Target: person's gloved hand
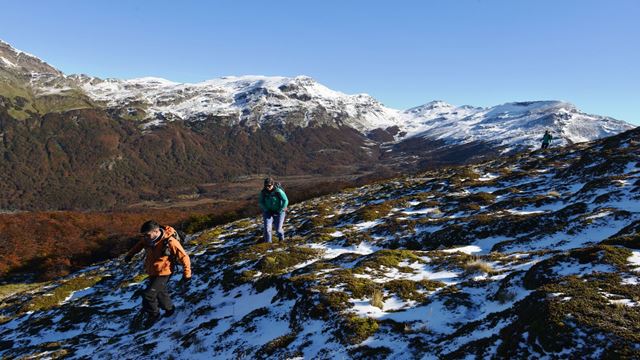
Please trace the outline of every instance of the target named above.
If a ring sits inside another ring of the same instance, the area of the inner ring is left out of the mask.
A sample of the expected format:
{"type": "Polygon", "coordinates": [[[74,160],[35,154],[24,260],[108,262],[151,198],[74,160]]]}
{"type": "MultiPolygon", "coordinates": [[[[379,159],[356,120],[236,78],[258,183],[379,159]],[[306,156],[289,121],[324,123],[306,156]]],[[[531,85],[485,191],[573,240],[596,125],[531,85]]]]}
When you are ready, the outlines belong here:
{"type": "Polygon", "coordinates": [[[183,276],[179,281],[178,284],[179,293],[184,294],[188,291],[191,279],[191,277],[187,277],[189,278],[183,276]]]}

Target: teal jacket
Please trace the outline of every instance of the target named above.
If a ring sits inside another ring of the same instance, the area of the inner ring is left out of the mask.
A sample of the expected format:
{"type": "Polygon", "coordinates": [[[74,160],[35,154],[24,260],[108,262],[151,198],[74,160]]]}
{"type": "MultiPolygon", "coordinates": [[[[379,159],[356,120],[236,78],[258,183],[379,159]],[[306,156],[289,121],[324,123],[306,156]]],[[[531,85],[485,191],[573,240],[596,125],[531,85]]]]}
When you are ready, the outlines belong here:
{"type": "Polygon", "coordinates": [[[270,192],[263,190],[260,192],[259,201],[259,205],[262,211],[267,211],[275,213],[281,212],[288,207],[288,199],[284,191],[280,188],[275,188],[270,192]]]}

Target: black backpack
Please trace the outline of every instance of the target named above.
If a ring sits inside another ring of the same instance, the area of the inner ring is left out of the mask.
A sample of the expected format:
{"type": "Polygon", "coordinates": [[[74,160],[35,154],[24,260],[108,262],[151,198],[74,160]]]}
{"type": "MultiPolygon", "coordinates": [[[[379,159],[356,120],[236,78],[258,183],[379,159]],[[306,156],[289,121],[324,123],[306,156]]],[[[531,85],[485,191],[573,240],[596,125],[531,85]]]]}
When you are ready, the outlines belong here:
{"type": "Polygon", "coordinates": [[[184,241],[186,238],[186,233],[180,230],[174,229],[175,233],[170,237],[164,240],[163,249],[163,255],[168,256],[171,264],[171,270],[174,274],[177,270],[179,263],[178,259],[171,252],[169,248],[169,239],[172,237],[178,241],[184,248],[184,241]]]}

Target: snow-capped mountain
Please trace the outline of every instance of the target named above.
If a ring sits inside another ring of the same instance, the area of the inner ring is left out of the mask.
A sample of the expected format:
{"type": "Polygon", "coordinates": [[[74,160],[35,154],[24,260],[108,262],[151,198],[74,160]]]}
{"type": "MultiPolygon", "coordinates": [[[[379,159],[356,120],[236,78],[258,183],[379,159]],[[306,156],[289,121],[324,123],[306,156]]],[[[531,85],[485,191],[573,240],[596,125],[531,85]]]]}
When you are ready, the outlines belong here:
{"type": "Polygon", "coordinates": [[[296,126],[305,127],[311,125],[345,125],[363,132],[378,128],[385,128],[400,124],[401,115],[398,111],[387,108],[367,94],[349,95],[329,89],[309,77],[301,76],[293,78],[256,76],[242,76],[240,77],[225,77],[193,84],[173,82],[158,78],[144,78],[128,80],[107,79],[103,80],[85,77],[76,77],[81,88],[94,100],[112,108],[132,108],[132,111],[144,111],[147,118],[158,120],[155,124],[170,115],[181,120],[200,120],[209,116],[223,117],[231,119],[230,125],[243,124],[260,126],[266,123],[283,125],[285,121],[296,126]]]}
{"type": "Polygon", "coordinates": [[[364,133],[379,129],[392,129],[393,140],[400,141],[414,136],[443,140],[450,144],[483,141],[502,147],[505,152],[511,149],[537,147],[542,133],[548,128],[555,135],[558,145],[586,141],[608,136],[633,128],[630,124],[604,116],[585,114],[569,103],[554,101],[514,102],[487,108],[468,106],[455,107],[442,101],[436,101],[404,111],[386,107],[371,96],[364,94],[349,95],[330,89],[305,75],[292,78],[255,76],[226,77],[195,83],[178,83],[159,78],[142,78],[127,80],[97,78],[84,75],[66,75],[33,56],[15,49],[6,43],[0,42],[0,70],[30,76],[28,86],[35,97],[67,96],[81,97],[85,106],[104,107],[117,116],[140,121],[142,127],[157,126],[170,121],[200,121],[209,118],[221,118],[226,126],[244,125],[251,127],[292,125],[297,127],[318,126],[347,126],[364,133]]]}
{"type": "Polygon", "coordinates": [[[582,142],[613,135],[634,128],[629,124],[609,117],[586,114],[580,111],[572,104],[560,101],[548,101],[514,102],[487,108],[472,107],[468,105],[457,107],[438,100],[425,105],[409,109],[405,113],[416,117],[409,127],[409,135],[444,140],[448,142],[463,142],[482,141],[500,145],[506,152],[515,148],[538,148],[543,132],[548,129],[556,139],[553,143],[560,146],[578,142],[582,142]]]}
{"type": "Polygon", "coordinates": [[[60,71],[45,62],[34,55],[16,49],[4,41],[0,40],[0,69],[7,69],[24,74],[49,74],[59,76],[64,75],[60,71]]]}
{"type": "Polygon", "coordinates": [[[0,306],[0,358],[44,358],[209,359],[213,358],[302,359],[565,359],[640,358],[640,235],[640,130],[632,130],[606,139],[551,150],[546,154],[520,154],[470,166],[447,168],[382,182],[291,205],[286,228],[287,240],[279,243],[261,243],[261,219],[248,218],[190,235],[187,247],[193,263],[193,280],[187,289],[179,287],[175,278],[170,281],[170,291],[177,308],[175,314],[147,328],[137,325],[141,289],[146,285],[140,257],[130,266],[117,259],[97,265],[60,280],[43,284],[13,285],[0,306]]]}
{"type": "Polygon", "coordinates": [[[389,108],[366,94],[349,95],[332,90],[308,77],[275,77],[253,76],[228,77],[191,84],[151,78],[125,80],[96,78],[84,75],[66,75],[36,57],[17,50],[5,43],[0,43],[0,131],[3,135],[0,150],[6,154],[0,165],[0,209],[14,210],[105,209],[152,199],[170,198],[191,188],[197,196],[201,185],[253,174],[306,175],[310,174],[367,176],[371,174],[423,169],[434,166],[469,163],[492,156],[537,147],[544,130],[550,129],[555,138],[553,146],[600,138],[632,128],[629,124],[605,117],[584,114],[570,104],[559,102],[512,103],[489,108],[457,107],[438,101],[405,111],[389,108]],[[38,176],[47,177],[47,182],[32,182],[38,176]]]}

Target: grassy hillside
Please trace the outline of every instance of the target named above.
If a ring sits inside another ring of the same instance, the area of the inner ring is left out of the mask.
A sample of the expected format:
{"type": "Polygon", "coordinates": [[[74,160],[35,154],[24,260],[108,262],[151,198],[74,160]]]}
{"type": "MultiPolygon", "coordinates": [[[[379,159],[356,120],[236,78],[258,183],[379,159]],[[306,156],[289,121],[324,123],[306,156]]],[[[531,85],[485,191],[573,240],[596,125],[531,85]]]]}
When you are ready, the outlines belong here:
{"type": "Polygon", "coordinates": [[[86,269],[79,274],[35,288],[25,289],[3,300],[0,351],[4,357],[52,354],[81,358],[89,355],[158,358],[170,347],[174,358],[226,358],[240,356],[260,358],[352,358],[357,359],[470,358],[639,358],[640,294],[638,290],[640,262],[640,164],[637,157],[640,146],[639,131],[631,131],[611,138],[542,153],[525,154],[472,166],[451,168],[390,180],[291,205],[285,243],[262,244],[259,220],[251,217],[209,229],[188,239],[194,276],[190,289],[170,288],[179,309],[174,316],[144,330],[128,330],[139,306],[138,292],[145,286],[140,261],[129,267],[117,260],[86,269]]]}

